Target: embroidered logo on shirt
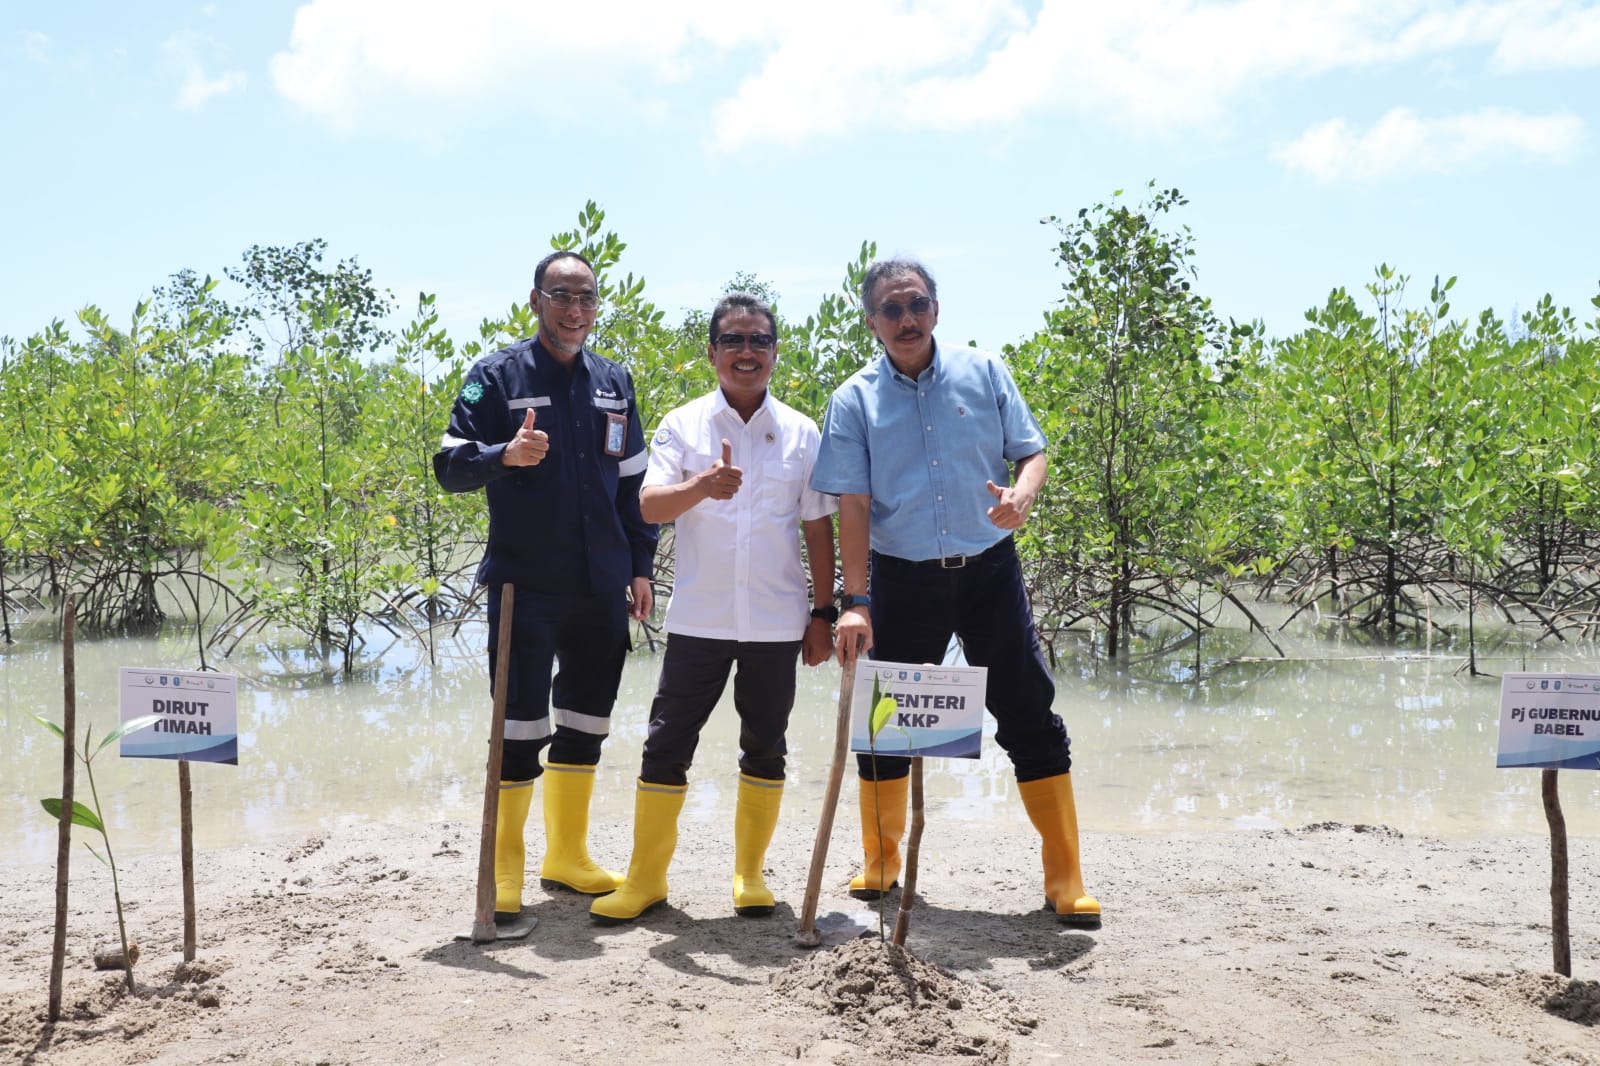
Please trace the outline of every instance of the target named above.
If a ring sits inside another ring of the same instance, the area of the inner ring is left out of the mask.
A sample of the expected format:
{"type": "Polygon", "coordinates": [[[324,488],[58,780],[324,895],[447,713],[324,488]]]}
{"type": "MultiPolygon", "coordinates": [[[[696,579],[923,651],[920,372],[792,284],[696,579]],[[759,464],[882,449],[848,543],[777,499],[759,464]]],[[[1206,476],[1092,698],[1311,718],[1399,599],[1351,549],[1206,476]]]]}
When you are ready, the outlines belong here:
{"type": "Polygon", "coordinates": [[[769,431],[765,436],[765,441],[768,445],[775,443],[775,435],[769,431]]]}
{"type": "Polygon", "coordinates": [[[479,382],[473,381],[464,385],[459,397],[467,404],[474,404],[483,398],[484,392],[483,385],[479,382]]]}
{"type": "Polygon", "coordinates": [[[672,440],[672,436],[670,432],[667,428],[661,427],[653,439],[654,446],[667,446],[672,440]]]}

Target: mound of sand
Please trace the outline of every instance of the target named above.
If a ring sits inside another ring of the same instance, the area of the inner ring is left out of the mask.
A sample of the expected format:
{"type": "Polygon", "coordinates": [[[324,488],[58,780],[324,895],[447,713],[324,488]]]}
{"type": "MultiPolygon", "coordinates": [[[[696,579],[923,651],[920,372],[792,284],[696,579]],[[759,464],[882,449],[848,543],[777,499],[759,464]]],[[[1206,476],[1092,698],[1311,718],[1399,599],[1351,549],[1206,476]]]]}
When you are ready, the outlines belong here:
{"type": "Polygon", "coordinates": [[[963,980],[870,933],[839,946],[802,957],[772,977],[773,992],[791,1001],[834,1017],[852,1034],[860,1049],[883,1058],[903,1057],[908,1051],[935,1057],[958,1057],[984,1063],[1009,1061],[1010,1045],[1002,1033],[1029,1034],[1038,1024],[1038,1019],[1021,1010],[1006,992],[963,980]]]}

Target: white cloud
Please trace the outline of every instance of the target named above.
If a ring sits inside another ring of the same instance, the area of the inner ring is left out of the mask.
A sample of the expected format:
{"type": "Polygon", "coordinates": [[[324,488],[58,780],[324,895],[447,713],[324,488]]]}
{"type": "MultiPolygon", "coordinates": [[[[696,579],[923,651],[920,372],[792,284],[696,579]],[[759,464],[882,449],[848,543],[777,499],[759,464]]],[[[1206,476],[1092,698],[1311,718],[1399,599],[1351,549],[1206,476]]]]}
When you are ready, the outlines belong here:
{"type": "Polygon", "coordinates": [[[610,81],[673,84],[690,76],[701,57],[764,32],[765,16],[733,0],[710,0],[685,9],[672,3],[602,0],[579,5],[539,5],[520,0],[457,0],[449,6],[418,0],[311,0],[296,11],[288,49],[273,56],[268,64],[272,81],[279,94],[337,128],[352,128],[376,109],[421,103],[511,99],[521,108],[534,95],[545,107],[576,107],[610,81]],[[535,94],[508,91],[532,84],[535,94]]]}
{"type": "Polygon", "coordinates": [[[35,31],[23,31],[22,36],[22,44],[23,52],[27,59],[35,63],[46,64],[50,62],[50,39],[46,34],[35,31]]]}
{"type": "Polygon", "coordinates": [[[1431,119],[1423,118],[1403,107],[1386,112],[1366,133],[1356,131],[1343,119],[1333,119],[1306,130],[1298,139],[1274,152],[1274,157],[1290,169],[1305,172],[1323,181],[1372,181],[1396,175],[1420,173],[1449,174],[1503,160],[1517,161],[1531,159],[1560,163],[1571,162],[1582,146],[1586,134],[1583,119],[1571,114],[1529,115],[1497,108],[1431,119]]]}
{"type": "Polygon", "coordinates": [[[411,107],[526,106],[531,101],[569,112],[596,94],[666,108],[662,96],[708,116],[704,140],[723,152],[762,142],[792,145],[888,123],[934,129],[992,128],[1038,114],[1076,114],[1121,124],[1133,133],[1190,128],[1222,122],[1239,100],[1287,81],[1425,60],[1508,73],[1550,66],[1600,66],[1600,5],[1549,0],[1126,0],[1116,5],[1072,0],[999,0],[813,0],[808,5],[705,0],[691,4],[605,0],[548,9],[519,0],[456,0],[446,8],[423,0],[310,0],[297,10],[288,47],[269,64],[277,92],[335,127],[353,129],[411,107]]]}
{"type": "Polygon", "coordinates": [[[1496,68],[1508,72],[1537,71],[1555,69],[1578,69],[1600,65],[1600,4],[1534,3],[1528,5],[1527,17],[1510,22],[1496,47],[1493,58],[1496,68]]]}
{"type": "Polygon", "coordinates": [[[772,41],[763,66],[714,107],[711,140],[719,149],[732,150],[751,142],[770,141],[789,144],[885,121],[906,127],[949,125],[950,116],[941,110],[945,101],[920,99],[919,89],[931,78],[973,67],[987,51],[1027,26],[1019,5],[1001,0],[942,0],[908,9],[897,3],[860,0],[823,5],[830,10],[788,11],[790,21],[772,41]]]}
{"type": "Polygon", "coordinates": [[[179,89],[177,102],[180,109],[197,110],[214,97],[241,90],[245,87],[247,78],[244,73],[236,70],[226,71],[214,78],[208,77],[197,67],[187,73],[179,89]]]}
{"type": "Polygon", "coordinates": [[[215,76],[208,74],[205,60],[224,57],[225,49],[214,38],[191,31],[183,31],[168,38],[161,47],[168,65],[180,79],[176,102],[181,110],[197,110],[213,98],[242,90],[247,84],[246,74],[238,70],[226,70],[215,76]]]}

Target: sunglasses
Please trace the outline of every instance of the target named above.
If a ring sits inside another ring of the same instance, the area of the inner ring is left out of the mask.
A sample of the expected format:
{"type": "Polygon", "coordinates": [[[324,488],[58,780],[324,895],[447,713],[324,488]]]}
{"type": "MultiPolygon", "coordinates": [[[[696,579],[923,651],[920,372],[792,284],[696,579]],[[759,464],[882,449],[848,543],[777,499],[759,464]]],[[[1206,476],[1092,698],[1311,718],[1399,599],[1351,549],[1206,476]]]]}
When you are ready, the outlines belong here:
{"type": "Polygon", "coordinates": [[[933,302],[928,296],[919,296],[904,304],[894,301],[882,301],[873,313],[881,316],[891,321],[898,321],[907,313],[919,317],[929,312],[933,302]]]}
{"type": "Polygon", "coordinates": [[[599,299],[595,294],[589,293],[574,294],[562,291],[549,292],[544,290],[537,290],[556,307],[564,309],[576,306],[586,311],[596,310],[599,305],[599,299]]]}
{"type": "Polygon", "coordinates": [[[739,351],[747,347],[750,351],[759,353],[772,350],[776,342],[775,335],[764,333],[745,334],[737,333],[723,333],[716,338],[716,347],[723,352],[739,351]]]}

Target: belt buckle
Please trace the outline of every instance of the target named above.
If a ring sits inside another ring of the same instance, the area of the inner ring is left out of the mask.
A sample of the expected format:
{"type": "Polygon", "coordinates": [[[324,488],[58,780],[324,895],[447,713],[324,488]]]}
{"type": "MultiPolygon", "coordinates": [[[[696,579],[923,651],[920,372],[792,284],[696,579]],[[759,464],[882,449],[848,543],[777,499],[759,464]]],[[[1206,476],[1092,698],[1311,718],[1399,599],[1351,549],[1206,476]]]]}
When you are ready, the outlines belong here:
{"type": "Polygon", "coordinates": [[[962,555],[961,555],[940,558],[940,568],[948,570],[964,568],[967,563],[967,557],[962,555]]]}

